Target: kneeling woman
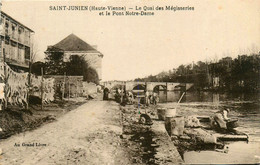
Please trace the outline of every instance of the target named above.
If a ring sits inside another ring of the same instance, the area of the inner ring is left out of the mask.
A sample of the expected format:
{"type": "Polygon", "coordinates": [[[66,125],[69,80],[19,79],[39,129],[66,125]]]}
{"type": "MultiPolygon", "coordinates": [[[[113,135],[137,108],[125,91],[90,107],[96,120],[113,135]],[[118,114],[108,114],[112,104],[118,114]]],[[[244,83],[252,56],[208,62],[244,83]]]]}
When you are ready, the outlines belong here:
{"type": "Polygon", "coordinates": [[[227,116],[227,114],[231,111],[227,108],[224,108],[226,109],[216,112],[216,113],[213,118],[214,118],[214,120],[216,123],[218,127],[219,128],[223,130],[227,130],[227,122],[229,119],[227,116]]]}

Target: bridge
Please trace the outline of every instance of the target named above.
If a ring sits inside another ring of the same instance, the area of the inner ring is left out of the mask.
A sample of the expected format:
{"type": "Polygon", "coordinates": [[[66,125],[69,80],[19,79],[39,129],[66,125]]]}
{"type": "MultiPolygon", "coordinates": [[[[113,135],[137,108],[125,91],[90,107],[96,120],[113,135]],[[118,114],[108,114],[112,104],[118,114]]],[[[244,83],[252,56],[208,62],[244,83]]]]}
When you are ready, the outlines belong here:
{"type": "Polygon", "coordinates": [[[193,83],[183,83],[165,82],[147,82],[129,81],[104,81],[106,82],[101,82],[101,86],[102,85],[110,90],[112,90],[118,88],[124,88],[127,90],[125,91],[142,90],[153,91],[157,89],[161,89],[167,91],[172,91],[182,89],[182,90],[186,90],[190,89],[193,85],[193,83]]]}

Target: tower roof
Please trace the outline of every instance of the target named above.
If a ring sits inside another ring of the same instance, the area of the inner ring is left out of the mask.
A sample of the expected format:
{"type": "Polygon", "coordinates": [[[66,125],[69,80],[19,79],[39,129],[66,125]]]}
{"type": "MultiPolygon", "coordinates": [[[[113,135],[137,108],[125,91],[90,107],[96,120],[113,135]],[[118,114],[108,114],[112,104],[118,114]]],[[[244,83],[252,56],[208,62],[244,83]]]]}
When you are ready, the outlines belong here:
{"type": "Polygon", "coordinates": [[[87,43],[75,35],[73,34],[71,34],[56,44],[52,46],[60,49],[61,49],[65,51],[87,51],[98,52],[97,50],[87,43]]]}

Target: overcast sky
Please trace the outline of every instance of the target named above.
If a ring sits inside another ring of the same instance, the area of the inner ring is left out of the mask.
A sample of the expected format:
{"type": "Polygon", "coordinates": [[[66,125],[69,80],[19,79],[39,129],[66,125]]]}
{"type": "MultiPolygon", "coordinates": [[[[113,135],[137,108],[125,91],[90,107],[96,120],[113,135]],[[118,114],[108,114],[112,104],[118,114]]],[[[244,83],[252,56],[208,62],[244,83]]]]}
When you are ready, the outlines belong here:
{"type": "Polygon", "coordinates": [[[12,1],[2,0],[2,7],[3,11],[35,31],[34,37],[39,51],[37,60],[43,59],[47,46],[55,44],[70,34],[73,33],[91,45],[97,45],[99,51],[104,54],[102,71],[103,75],[102,80],[127,80],[147,76],[151,74],[156,74],[162,71],[167,71],[180,65],[198,61],[213,60],[219,59],[226,56],[236,57],[238,54],[249,53],[253,51],[259,51],[260,45],[260,0],[236,0],[232,1],[220,0],[213,1],[209,0],[190,1],[186,0],[172,0],[130,1],[119,0],[83,1],[55,1],[50,1],[46,2],[38,1],[12,1]],[[124,16],[112,17],[98,16],[98,12],[80,11],[49,11],[49,5],[65,5],[106,6],[110,5],[131,7],[140,6],[163,6],[167,5],[180,6],[195,6],[195,11],[181,11],[175,12],[171,11],[155,12],[155,16],[124,16]]]}

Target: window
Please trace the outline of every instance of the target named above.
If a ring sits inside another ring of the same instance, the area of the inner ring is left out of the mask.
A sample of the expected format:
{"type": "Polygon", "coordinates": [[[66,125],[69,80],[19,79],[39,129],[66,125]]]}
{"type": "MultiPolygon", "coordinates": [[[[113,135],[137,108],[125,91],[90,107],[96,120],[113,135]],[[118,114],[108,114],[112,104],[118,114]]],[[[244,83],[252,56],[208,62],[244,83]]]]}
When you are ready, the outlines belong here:
{"type": "Polygon", "coordinates": [[[18,41],[21,42],[21,34],[22,32],[20,26],[18,29],[18,41]]]}
{"type": "Polygon", "coordinates": [[[24,51],[25,57],[25,59],[30,60],[30,48],[29,47],[25,47],[25,53],[24,51]]]}
{"type": "Polygon", "coordinates": [[[3,19],[4,19],[1,15],[0,24],[0,32],[2,35],[4,26],[3,23],[3,19]]]}
{"type": "Polygon", "coordinates": [[[12,38],[16,38],[16,32],[15,34],[16,29],[15,25],[12,25],[12,38]]]}
{"type": "Polygon", "coordinates": [[[29,45],[29,33],[26,29],[25,32],[25,44],[29,45]]]}
{"type": "Polygon", "coordinates": [[[9,25],[7,21],[5,24],[5,34],[8,35],[9,33],[9,25]]]}

